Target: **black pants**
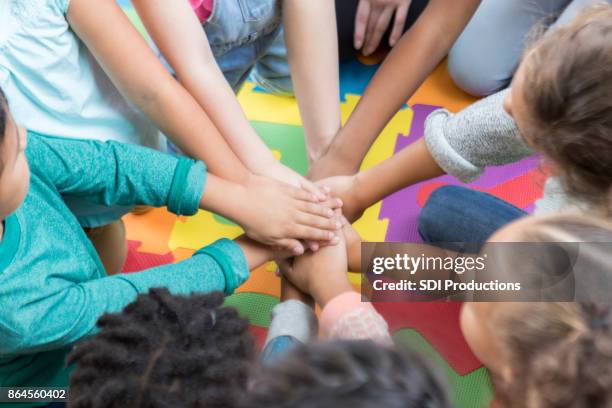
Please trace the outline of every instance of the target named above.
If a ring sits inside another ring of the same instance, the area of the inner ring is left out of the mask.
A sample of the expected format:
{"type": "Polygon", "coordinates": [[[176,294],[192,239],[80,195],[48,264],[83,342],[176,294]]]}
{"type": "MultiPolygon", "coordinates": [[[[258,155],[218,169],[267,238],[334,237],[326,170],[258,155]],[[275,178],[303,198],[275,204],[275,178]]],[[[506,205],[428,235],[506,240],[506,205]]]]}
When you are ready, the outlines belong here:
{"type": "MultiPolygon", "coordinates": [[[[339,50],[340,62],[349,59],[355,56],[357,52],[354,47],[354,41],[355,19],[359,0],[335,0],[339,45],[339,50]]],[[[417,19],[428,4],[428,0],[413,0],[411,4],[405,24],[404,31],[408,30],[417,19]]],[[[392,28],[391,24],[382,38],[380,47],[388,47],[389,38],[392,28]]]]}

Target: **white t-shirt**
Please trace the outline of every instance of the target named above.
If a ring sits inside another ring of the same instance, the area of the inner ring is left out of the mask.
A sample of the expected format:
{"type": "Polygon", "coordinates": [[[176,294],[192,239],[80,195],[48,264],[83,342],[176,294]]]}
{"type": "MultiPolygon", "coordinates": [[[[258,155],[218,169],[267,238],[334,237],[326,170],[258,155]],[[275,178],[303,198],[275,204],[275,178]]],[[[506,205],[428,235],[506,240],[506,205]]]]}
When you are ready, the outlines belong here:
{"type": "Polygon", "coordinates": [[[17,122],[31,130],[48,135],[82,139],[112,140],[143,145],[159,149],[162,141],[159,131],[144,114],[125,100],[82,42],[70,28],[66,16],[70,0],[0,0],[0,84],[7,96],[11,110],[17,122]]]}

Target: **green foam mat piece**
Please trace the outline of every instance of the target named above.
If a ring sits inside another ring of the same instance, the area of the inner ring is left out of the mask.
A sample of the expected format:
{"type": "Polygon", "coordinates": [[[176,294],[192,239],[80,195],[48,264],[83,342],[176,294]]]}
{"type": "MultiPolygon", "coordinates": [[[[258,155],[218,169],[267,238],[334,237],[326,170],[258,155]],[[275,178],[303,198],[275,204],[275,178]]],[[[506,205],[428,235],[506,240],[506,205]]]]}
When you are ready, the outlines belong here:
{"type": "Polygon", "coordinates": [[[394,339],[398,345],[404,346],[425,356],[436,366],[437,366],[446,377],[451,388],[451,395],[455,403],[456,407],[472,408],[477,407],[488,407],[493,397],[493,389],[489,374],[486,368],[482,367],[464,376],[460,376],[418,332],[412,329],[401,329],[393,334],[394,339]]]}

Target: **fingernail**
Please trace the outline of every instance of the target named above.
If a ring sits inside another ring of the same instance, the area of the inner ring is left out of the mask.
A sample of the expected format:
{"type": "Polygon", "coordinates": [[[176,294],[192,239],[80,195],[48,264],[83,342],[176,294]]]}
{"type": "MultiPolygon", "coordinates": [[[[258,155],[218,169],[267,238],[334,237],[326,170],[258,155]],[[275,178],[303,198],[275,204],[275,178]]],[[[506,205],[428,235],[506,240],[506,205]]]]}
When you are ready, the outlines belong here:
{"type": "Polygon", "coordinates": [[[337,230],[338,229],[342,228],[342,226],[341,222],[337,221],[335,224],[337,230]]]}
{"type": "Polygon", "coordinates": [[[327,209],[326,214],[328,218],[330,218],[334,216],[334,211],[330,209],[327,209]]]}
{"type": "Polygon", "coordinates": [[[328,186],[323,186],[323,190],[328,194],[331,193],[331,188],[328,186]]]}
{"type": "Polygon", "coordinates": [[[303,252],[303,248],[299,247],[300,246],[295,246],[293,249],[293,253],[296,255],[301,255],[303,252]]]}
{"type": "Polygon", "coordinates": [[[337,199],[336,202],[339,207],[342,207],[343,205],[343,201],[341,199],[337,199]]]}
{"type": "Polygon", "coordinates": [[[333,236],[335,237],[331,240],[331,244],[335,245],[339,243],[339,237],[337,236],[333,236]]]}

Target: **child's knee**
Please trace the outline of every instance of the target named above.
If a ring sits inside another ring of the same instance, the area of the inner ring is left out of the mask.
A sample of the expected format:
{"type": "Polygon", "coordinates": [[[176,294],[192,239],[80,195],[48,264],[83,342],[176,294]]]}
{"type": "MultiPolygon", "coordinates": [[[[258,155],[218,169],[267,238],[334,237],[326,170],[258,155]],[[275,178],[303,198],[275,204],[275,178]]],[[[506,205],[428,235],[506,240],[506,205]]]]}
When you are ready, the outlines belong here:
{"type": "Polygon", "coordinates": [[[510,80],[504,75],[499,75],[499,71],[489,66],[490,62],[484,62],[475,61],[472,55],[463,51],[461,47],[457,48],[453,48],[449,54],[448,59],[448,71],[455,84],[464,91],[475,96],[488,96],[508,86],[510,80]]]}

